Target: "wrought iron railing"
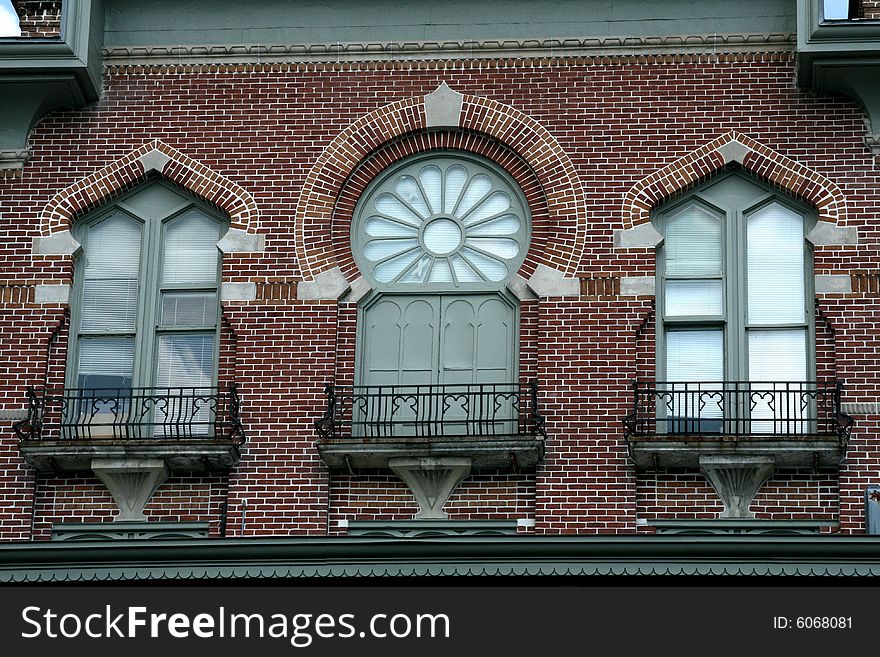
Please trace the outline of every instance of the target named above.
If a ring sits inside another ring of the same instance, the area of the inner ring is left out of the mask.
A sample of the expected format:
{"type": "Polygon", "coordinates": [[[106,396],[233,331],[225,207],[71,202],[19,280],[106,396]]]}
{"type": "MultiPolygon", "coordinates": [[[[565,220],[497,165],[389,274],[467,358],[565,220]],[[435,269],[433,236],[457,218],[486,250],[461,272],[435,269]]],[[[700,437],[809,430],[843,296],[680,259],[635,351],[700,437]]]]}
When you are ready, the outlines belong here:
{"type": "Polygon", "coordinates": [[[234,384],[226,387],[182,387],[100,388],[68,388],[59,391],[27,389],[28,417],[13,426],[20,440],[129,440],[152,439],[177,440],[208,439],[229,439],[241,445],[245,438],[239,414],[240,404],[237,388],[234,384]]]}
{"type": "Polygon", "coordinates": [[[328,403],[326,413],[314,425],[323,439],[353,438],[376,439],[487,438],[517,435],[546,436],[543,417],[538,408],[538,384],[534,382],[527,384],[476,384],[361,386],[326,386],[328,403]]]}
{"type": "Polygon", "coordinates": [[[631,386],[633,394],[632,408],[623,421],[627,437],[665,435],[670,437],[703,436],[745,437],[774,439],[782,437],[794,438],[821,435],[834,435],[842,442],[848,438],[853,419],[841,411],[842,382],[742,382],[662,382],[634,381],[631,386]]]}

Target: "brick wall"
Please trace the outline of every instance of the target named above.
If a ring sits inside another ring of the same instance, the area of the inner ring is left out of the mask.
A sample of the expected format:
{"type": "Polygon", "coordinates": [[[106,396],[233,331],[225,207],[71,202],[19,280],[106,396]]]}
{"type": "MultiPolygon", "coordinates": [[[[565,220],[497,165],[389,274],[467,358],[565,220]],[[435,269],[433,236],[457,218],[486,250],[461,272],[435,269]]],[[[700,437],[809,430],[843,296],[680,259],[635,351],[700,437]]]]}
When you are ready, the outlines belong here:
{"type": "MultiPolygon", "coordinates": [[[[209,198],[233,217],[233,223],[266,235],[265,252],[224,257],[224,280],[257,282],[257,301],[225,303],[220,378],[239,382],[247,440],[241,464],[228,476],[174,477],[163,484],[146,511],[151,519],[208,521],[217,533],[221,504],[227,503],[228,535],[337,533],[339,520],[410,518],[416,506],[403,484],[387,473],[330,476],[316,454],[313,422],[324,411],[323,385],[353,381],[357,313],[353,303],[295,301],[295,284],[337,263],[354,276],[348,234],[352,204],[374,170],[406,154],[439,147],[465,148],[502,162],[526,190],[535,220],[535,235],[524,273],[543,261],[594,283],[583,282],[582,297],[543,299],[522,304],[520,377],[539,377],[548,432],[547,458],[535,474],[480,474],[467,478],[447,506],[452,518],[535,518],[535,533],[635,532],[637,518],[710,517],[721,507],[704,478],[695,473],[665,472],[636,475],[629,458],[620,420],[629,408],[627,382],[636,375],[652,376],[654,360],[652,297],[619,297],[618,277],[654,274],[653,249],[615,250],[612,231],[633,225],[637,183],[720,136],[735,132],[837,185],[846,203],[837,221],[860,229],[860,245],[816,248],[816,272],[880,274],[880,175],[863,142],[864,116],[852,102],[800,92],[794,85],[794,59],[787,53],[717,56],[667,56],[478,62],[118,67],[106,70],[102,100],[92,108],[49,115],[29,138],[35,153],[21,178],[0,180],[0,261],[8,287],[71,281],[70,258],[31,255],[31,238],[60,229],[106,196],[115,175],[134,185],[141,175],[121,167],[62,199],[53,199],[61,191],[156,140],[191,159],[190,168],[167,166],[163,173],[204,196],[207,183],[217,185],[209,198]],[[432,91],[443,81],[465,95],[466,117],[460,130],[425,133],[412,100],[432,91]],[[394,102],[403,129],[387,119],[360,121],[394,102]]],[[[861,532],[863,487],[880,483],[876,418],[860,416],[841,472],[778,472],[752,506],[758,517],[840,519],[842,532],[861,532]]],[[[107,520],[113,507],[108,494],[92,477],[38,478],[24,466],[8,422],[4,422],[0,453],[0,539],[47,538],[51,522],[107,520]]],[[[876,353],[880,353],[880,294],[868,284],[851,294],[820,296],[816,321],[819,369],[846,379],[848,402],[880,399],[876,353]]],[[[21,410],[25,386],[48,377],[62,381],[67,341],[62,307],[33,305],[26,293],[0,293],[1,408],[21,410]]],[[[712,173],[701,169],[668,193],[676,193],[712,173]]],[[[792,186],[789,174],[765,174],[778,184],[792,186]]],[[[795,193],[809,200],[811,191],[795,185],[795,193]]]]}
{"type": "Polygon", "coordinates": [[[62,1],[58,0],[54,1],[36,0],[12,0],[13,7],[18,15],[22,37],[54,37],[60,35],[62,1]]]}

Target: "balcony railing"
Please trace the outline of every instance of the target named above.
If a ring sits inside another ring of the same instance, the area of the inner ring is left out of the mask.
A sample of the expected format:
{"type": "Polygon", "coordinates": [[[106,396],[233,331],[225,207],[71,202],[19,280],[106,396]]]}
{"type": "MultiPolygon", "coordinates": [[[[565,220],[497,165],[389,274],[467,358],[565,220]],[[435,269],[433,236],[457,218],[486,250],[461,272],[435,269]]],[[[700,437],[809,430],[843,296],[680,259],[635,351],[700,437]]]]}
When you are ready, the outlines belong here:
{"type": "Polygon", "coordinates": [[[793,439],[821,436],[835,436],[841,444],[847,440],[853,420],[841,410],[842,382],[658,382],[636,381],[632,383],[633,400],[632,409],[623,421],[627,438],[646,436],[678,440],[706,436],[776,440],[793,439]]]}
{"type": "Polygon", "coordinates": [[[433,438],[487,438],[518,435],[546,436],[543,419],[538,408],[538,384],[534,382],[526,385],[514,384],[475,384],[368,386],[326,386],[328,405],[324,416],[315,423],[319,435],[326,440],[349,438],[386,441],[390,439],[413,440],[429,440],[433,438]]]}
{"type": "Polygon", "coordinates": [[[97,441],[164,440],[177,441],[219,439],[241,444],[245,438],[239,415],[240,404],[236,385],[225,387],[160,387],[111,389],[77,388],[43,392],[30,387],[27,392],[28,417],[14,426],[20,441],[97,441]]]}

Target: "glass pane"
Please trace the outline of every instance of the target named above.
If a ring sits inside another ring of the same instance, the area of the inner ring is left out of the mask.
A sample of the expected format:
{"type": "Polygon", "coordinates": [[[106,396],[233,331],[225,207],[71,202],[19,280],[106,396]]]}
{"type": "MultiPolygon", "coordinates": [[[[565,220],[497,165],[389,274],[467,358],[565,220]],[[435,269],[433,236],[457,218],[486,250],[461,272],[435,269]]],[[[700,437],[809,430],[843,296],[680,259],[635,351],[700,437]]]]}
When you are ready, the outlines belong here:
{"type": "Polygon", "coordinates": [[[401,282],[410,283],[420,283],[424,281],[433,259],[432,256],[424,255],[412,268],[408,270],[400,280],[401,282]]]}
{"type": "Polygon", "coordinates": [[[469,246],[480,249],[500,258],[509,259],[516,257],[519,252],[519,244],[515,240],[507,238],[468,238],[466,242],[469,246]]]}
{"type": "Polygon", "coordinates": [[[664,241],[666,274],[670,276],[713,276],[721,274],[722,250],[721,220],[698,206],[691,206],[666,219],[666,232],[664,241]]]}
{"type": "Polygon", "coordinates": [[[778,204],[772,204],[747,217],[748,283],[748,322],[753,324],[806,323],[804,291],[804,248],[803,217],[778,204]]]}
{"type": "Polygon", "coordinates": [[[429,282],[436,283],[445,283],[452,282],[453,280],[449,264],[446,259],[439,259],[435,261],[434,266],[429,277],[429,282]]]}
{"type": "Polygon", "coordinates": [[[723,290],[721,281],[702,281],[666,280],[665,312],[666,316],[719,316],[723,314],[723,290]]]}
{"type": "Polygon", "coordinates": [[[444,213],[451,214],[454,210],[459,199],[468,175],[466,170],[463,166],[457,165],[453,165],[448,168],[446,172],[444,209],[444,213]]]}
{"type": "Polygon", "coordinates": [[[416,227],[409,226],[378,216],[372,216],[365,222],[364,229],[367,234],[374,237],[415,237],[417,233],[416,227]]]}
{"type": "Polygon", "coordinates": [[[122,337],[97,337],[93,338],[82,338],[79,343],[79,355],[77,387],[84,388],[113,389],[130,389],[132,384],[134,345],[134,338],[122,337]]]}
{"type": "Polygon", "coordinates": [[[412,176],[404,175],[397,179],[395,186],[395,190],[400,199],[407,203],[418,213],[425,219],[431,214],[423,197],[417,181],[412,176]]]}
{"type": "Polygon", "coordinates": [[[492,281],[501,281],[507,276],[507,267],[503,262],[477,252],[465,246],[461,251],[461,255],[474,267],[487,278],[492,281]]]}
{"type": "Polygon", "coordinates": [[[220,236],[220,224],[196,211],[192,211],[166,225],[164,231],[162,284],[173,283],[216,282],[219,259],[219,253],[216,244],[220,236]]]}
{"type": "Polygon", "coordinates": [[[486,199],[464,219],[465,226],[498,214],[509,209],[511,204],[511,200],[508,194],[497,190],[486,199]]]}
{"type": "Polygon", "coordinates": [[[160,387],[210,387],[212,383],[214,350],[214,332],[210,333],[190,333],[179,335],[160,335],[158,339],[157,368],[156,385],[160,387]]]}
{"type": "Polygon", "coordinates": [[[367,259],[371,261],[379,261],[390,256],[404,252],[419,246],[417,239],[376,239],[367,243],[364,248],[364,254],[367,259]]]}
{"type": "Polygon", "coordinates": [[[420,226],[422,219],[405,206],[401,201],[391,194],[385,193],[377,197],[375,204],[376,209],[383,214],[415,226],[420,226]]]}
{"type": "Polygon", "coordinates": [[[455,255],[450,258],[456,277],[459,282],[479,282],[483,280],[475,270],[458,255],[455,255]]]}
{"type": "Polygon", "coordinates": [[[721,390],[723,375],[723,332],[719,329],[670,331],[666,332],[666,379],[670,382],[657,401],[658,407],[664,409],[667,430],[673,433],[721,433],[724,414],[724,400],[721,390]]]}
{"type": "Polygon", "coordinates": [[[754,433],[803,433],[806,428],[810,398],[801,394],[807,371],[806,343],[807,329],[787,329],[783,330],[752,330],[748,332],[749,380],[755,382],[750,385],[751,428],[754,433]]]}
{"type": "Polygon", "coordinates": [[[216,293],[210,292],[167,292],[162,295],[162,304],[160,325],[168,327],[173,326],[215,326],[217,316],[217,300],[216,293]]]}
{"type": "Polygon", "coordinates": [[[91,227],[87,234],[81,313],[81,327],[83,331],[107,330],[124,331],[134,331],[136,324],[137,312],[139,263],[141,244],[141,224],[123,215],[117,214],[91,227]]]}
{"type": "Polygon", "coordinates": [[[462,233],[457,223],[449,219],[443,218],[439,218],[431,221],[425,228],[423,235],[423,240],[425,245],[429,250],[438,255],[446,255],[456,250],[461,242],[462,233]]]}
{"type": "Polygon", "coordinates": [[[849,18],[849,4],[850,0],[823,0],[824,8],[823,15],[826,20],[844,20],[849,18]]]}
{"type": "Polygon", "coordinates": [[[413,250],[386,261],[376,266],[374,272],[376,279],[380,282],[389,282],[394,279],[412,263],[415,259],[421,255],[421,250],[413,250]]]}
{"type": "Polygon", "coordinates": [[[157,371],[156,383],[158,387],[185,388],[179,395],[169,395],[166,403],[157,403],[155,412],[156,436],[203,435],[209,433],[216,402],[211,390],[213,381],[214,333],[198,334],[190,333],[183,335],[162,335],[158,337],[157,371]]]}
{"type": "Polygon", "coordinates": [[[490,220],[468,230],[468,236],[488,236],[507,235],[515,233],[519,230],[520,226],[519,218],[512,214],[508,214],[498,218],[490,220]]]}
{"type": "Polygon", "coordinates": [[[492,181],[486,174],[477,174],[469,181],[465,192],[454,214],[460,218],[474,207],[492,188],[492,181]]]}
{"type": "Polygon", "coordinates": [[[427,197],[428,205],[432,213],[436,214],[442,211],[441,204],[442,186],[440,169],[435,166],[427,166],[422,169],[419,174],[419,179],[427,197]]]}

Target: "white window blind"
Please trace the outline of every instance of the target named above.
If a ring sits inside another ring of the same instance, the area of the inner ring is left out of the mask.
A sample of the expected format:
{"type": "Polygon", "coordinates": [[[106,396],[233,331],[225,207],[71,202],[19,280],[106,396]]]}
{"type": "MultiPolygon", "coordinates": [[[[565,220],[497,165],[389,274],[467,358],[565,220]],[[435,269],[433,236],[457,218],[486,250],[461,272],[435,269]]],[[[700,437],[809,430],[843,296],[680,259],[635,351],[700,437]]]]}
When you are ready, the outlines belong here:
{"type": "Polygon", "coordinates": [[[807,372],[806,329],[784,329],[780,330],[750,330],[748,334],[749,378],[752,392],[751,425],[754,433],[783,432],[800,432],[805,428],[799,419],[807,417],[808,407],[804,405],[798,382],[805,381],[807,372]],[[768,391],[770,394],[754,395],[755,391],[768,391]],[[789,387],[784,383],[773,382],[789,382],[789,387]]]}
{"type": "Polygon", "coordinates": [[[722,221],[699,206],[692,205],[667,220],[665,238],[666,276],[715,276],[721,274],[722,254],[722,221]]]}
{"type": "Polygon", "coordinates": [[[219,239],[220,227],[218,223],[196,211],[192,211],[175,220],[164,227],[164,238],[162,280],[162,284],[207,282],[212,284],[216,282],[219,254],[216,244],[219,239]]]}
{"type": "Polygon", "coordinates": [[[204,388],[212,385],[212,379],[214,347],[214,333],[189,333],[185,334],[160,335],[158,339],[157,370],[156,385],[162,387],[189,387],[204,388]]]}
{"type": "Polygon", "coordinates": [[[138,298],[138,281],[141,245],[141,225],[136,221],[118,212],[90,229],[86,246],[81,315],[81,330],[85,332],[98,331],[133,331],[136,325],[138,298]]]}
{"type": "Polygon", "coordinates": [[[132,383],[134,352],[134,338],[122,337],[88,337],[81,339],[79,345],[78,381],[77,386],[83,388],[129,388],[132,383]]]}
{"type": "Polygon", "coordinates": [[[716,387],[711,384],[723,381],[724,372],[723,367],[723,331],[719,329],[708,329],[704,330],[671,330],[666,332],[666,348],[667,352],[666,369],[668,388],[672,393],[672,403],[671,416],[676,417],[722,418],[723,414],[723,403],[720,398],[699,394],[705,391],[711,391],[716,387]],[[695,386],[685,386],[684,382],[693,382],[695,386]]]}
{"type": "Polygon", "coordinates": [[[804,238],[802,217],[781,205],[774,203],[760,210],[747,218],[748,320],[750,324],[763,324],[802,323],[806,321],[804,291],[804,238]]]}
{"type": "Polygon", "coordinates": [[[681,316],[719,316],[723,314],[723,283],[719,280],[673,280],[666,281],[665,314],[670,317],[681,316]]]}

